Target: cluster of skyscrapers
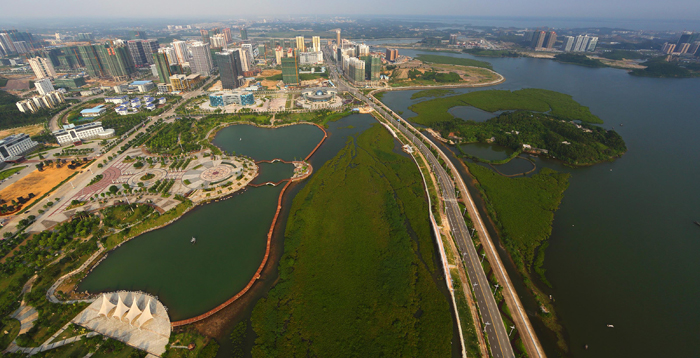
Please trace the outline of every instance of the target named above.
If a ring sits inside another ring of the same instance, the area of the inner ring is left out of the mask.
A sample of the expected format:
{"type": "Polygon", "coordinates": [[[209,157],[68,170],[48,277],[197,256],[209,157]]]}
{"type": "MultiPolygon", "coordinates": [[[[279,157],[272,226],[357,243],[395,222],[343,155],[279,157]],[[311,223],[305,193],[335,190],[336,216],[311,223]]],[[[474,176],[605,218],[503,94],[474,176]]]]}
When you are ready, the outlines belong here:
{"type": "Polygon", "coordinates": [[[595,51],[598,41],[598,37],[585,35],[579,35],[575,37],[569,36],[565,36],[563,43],[562,50],[566,52],[590,52],[595,51]]]}
{"type": "MultiPolygon", "coordinates": [[[[554,31],[535,30],[526,32],[524,38],[529,44],[530,47],[536,50],[550,50],[554,49],[558,39],[557,33],[554,31]]],[[[571,36],[564,36],[562,40],[561,50],[565,52],[577,52],[594,51],[597,45],[598,37],[586,35],[579,35],[575,37],[571,36]]]]}
{"type": "Polygon", "coordinates": [[[552,49],[557,41],[557,35],[555,31],[540,31],[533,31],[526,33],[525,38],[526,41],[530,41],[530,45],[533,49],[537,50],[548,49],[552,49]]]}
{"type": "Polygon", "coordinates": [[[664,43],[662,48],[662,52],[666,54],[677,55],[689,54],[690,55],[695,55],[698,51],[700,47],[700,34],[691,32],[683,32],[676,43],[664,43]]]}
{"type": "Polygon", "coordinates": [[[0,56],[7,56],[15,54],[21,54],[28,53],[39,47],[39,43],[34,38],[31,33],[16,31],[18,30],[2,30],[0,33],[0,56]]]}
{"type": "MultiPolygon", "coordinates": [[[[343,40],[340,45],[333,45],[334,60],[342,62],[343,73],[353,82],[377,81],[380,79],[381,63],[381,57],[371,54],[369,46],[364,44],[356,44],[343,40]]],[[[395,55],[398,56],[398,50],[395,55]]]]}

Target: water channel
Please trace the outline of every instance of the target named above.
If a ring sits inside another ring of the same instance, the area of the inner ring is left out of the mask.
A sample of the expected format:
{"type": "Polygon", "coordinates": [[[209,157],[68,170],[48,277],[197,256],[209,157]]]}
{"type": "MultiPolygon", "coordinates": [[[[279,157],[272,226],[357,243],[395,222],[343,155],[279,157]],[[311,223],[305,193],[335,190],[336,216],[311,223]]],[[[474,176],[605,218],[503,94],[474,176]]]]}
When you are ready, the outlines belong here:
{"type": "MultiPolygon", "coordinates": [[[[506,77],[506,82],[487,89],[541,88],[566,93],[604,120],[606,128],[613,128],[623,136],[630,151],[618,160],[583,168],[568,168],[555,161],[535,159],[538,168],[547,167],[571,173],[570,185],[555,216],[553,232],[545,261],[546,275],[555,288],[545,290],[553,295],[556,308],[564,325],[573,357],[691,357],[700,353],[700,309],[697,305],[700,295],[700,261],[696,258],[700,250],[700,228],[692,222],[700,219],[700,183],[700,143],[697,139],[700,129],[699,112],[700,79],[658,79],[634,77],[621,70],[608,68],[594,69],[558,63],[550,60],[523,58],[476,58],[468,55],[441,53],[440,55],[470,58],[491,62],[495,70],[506,77]]],[[[430,98],[410,100],[413,90],[385,93],[383,101],[396,111],[403,111],[406,119],[414,115],[408,108],[411,104],[430,98]]],[[[550,336],[536,325],[550,357],[556,356],[550,336]]],[[[474,155],[484,155],[485,146],[464,149],[474,155]]],[[[422,52],[402,49],[401,54],[411,56],[422,52]]],[[[499,148],[492,158],[497,159],[505,155],[499,148]]],[[[485,89],[457,89],[458,93],[485,89]]],[[[532,314],[537,308],[529,306],[532,314]]]]}

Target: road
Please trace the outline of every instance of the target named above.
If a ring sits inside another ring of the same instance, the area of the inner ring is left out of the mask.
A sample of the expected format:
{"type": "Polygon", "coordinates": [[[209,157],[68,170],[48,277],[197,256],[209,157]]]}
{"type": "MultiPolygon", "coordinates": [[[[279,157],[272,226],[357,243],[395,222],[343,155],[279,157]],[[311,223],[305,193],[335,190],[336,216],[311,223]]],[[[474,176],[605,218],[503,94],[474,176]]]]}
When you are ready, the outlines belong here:
{"type": "MultiPolygon", "coordinates": [[[[481,315],[490,347],[492,356],[498,358],[514,357],[514,352],[497,304],[494,297],[495,286],[492,288],[481,265],[481,261],[474,245],[458,204],[455,189],[455,185],[447,171],[440,165],[438,160],[429,148],[406,127],[406,122],[393,112],[389,114],[384,108],[341,79],[337,67],[331,64],[331,77],[340,91],[349,91],[369,105],[386,118],[408,138],[412,141],[428,160],[440,186],[450,229],[463,257],[481,315]]],[[[506,301],[512,311],[523,341],[532,357],[545,357],[541,347],[519,301],[515,302],[511,299],[506,301]]],[[[511,283],[507,278],[503,281],[498,274],[499,283],[505,282],[504,295],[516,295],[511,283]]],[[[489,259],[496,272],[506,273],[499,259],[493,260],[489,254],[489,259]]],[[[474,205],[460,177],[460,189],[465,193],[473,209],[474,205]]],[[[475,221],[484,227],[478,214],[475,210],[471,216],[476,216],[475,221]]],[[[455,168],[451,168],[454,175],[460,176],[455,168]]],[[[481,236],[483,241],[490,240],[489,236],[481,236]]]]}

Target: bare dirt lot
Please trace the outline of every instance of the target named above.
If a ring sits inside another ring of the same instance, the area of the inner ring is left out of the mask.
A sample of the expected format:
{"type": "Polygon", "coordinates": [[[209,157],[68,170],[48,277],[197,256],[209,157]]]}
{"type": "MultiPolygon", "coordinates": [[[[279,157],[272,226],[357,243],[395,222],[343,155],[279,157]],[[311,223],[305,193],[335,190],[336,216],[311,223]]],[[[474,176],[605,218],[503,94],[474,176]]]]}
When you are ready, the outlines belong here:
{"type": "Polygon", "coordinates": [[[265,69],[267,70],[263,70],[258,76],[259,77],[268,77],[273,76],[279,74],[283,73],[282,72],[281,70],[265,69]]]}
{"type": "Polygon", "coordinates": [[[44,130],[43,124],[35,124],[37,125],[32,125],[10,129],[0,130],[0,140],[6,137],[14,134],[23,133],[27,134],[31,136],[38,134],[44,130]]]}
{"type": "Polygon", "coordinates": [[[45,167],[43,171],[35,170],[23,178],[4,189],[0,193],[0,199],[9,202],[21,196],[26,198],[32,192],[35,196],[33,199],[27,202],[24,207],[29,205],[67,178],[77,170],[70,170],[66,164],[60,168],[56,168],[54,163],[51,167],[45,167]]]}
{"type": "Polygon", "coordinates": [[[29,80],[27,79],[8,79],[8,81],[6,85],[3,89],[9,91],[17,91],[28,90],[29,88],[29,80]]]}

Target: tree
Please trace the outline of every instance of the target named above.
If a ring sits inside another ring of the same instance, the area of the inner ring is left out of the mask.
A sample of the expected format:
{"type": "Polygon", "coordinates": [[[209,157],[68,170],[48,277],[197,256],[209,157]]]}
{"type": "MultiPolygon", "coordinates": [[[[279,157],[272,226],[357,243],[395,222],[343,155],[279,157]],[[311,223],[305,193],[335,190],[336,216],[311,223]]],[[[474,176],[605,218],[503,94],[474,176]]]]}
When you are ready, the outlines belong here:
{"type": "Polygon", "coordinates": [[[109,187],[109,192],[113,193],[111,194],[116,194],[119,190],[119,188],[115,185],[113,185],[109,187]]]}

